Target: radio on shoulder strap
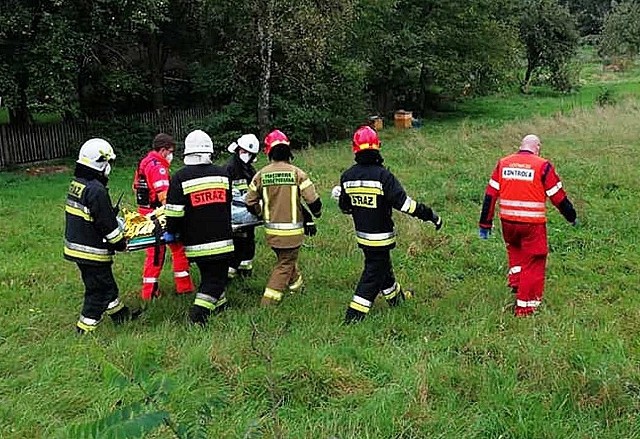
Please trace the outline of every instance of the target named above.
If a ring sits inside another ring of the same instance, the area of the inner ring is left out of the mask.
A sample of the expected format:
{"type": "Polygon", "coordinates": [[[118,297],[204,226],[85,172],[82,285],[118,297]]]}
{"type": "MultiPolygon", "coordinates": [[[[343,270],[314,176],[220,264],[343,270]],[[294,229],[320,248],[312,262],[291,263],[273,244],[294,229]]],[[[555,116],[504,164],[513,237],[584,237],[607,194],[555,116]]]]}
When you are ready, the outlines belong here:
{"type": "Polygon", "coordinates": [[[146,177],[143,172],[137,172],[136,193],[136,201],[137,205],[142,206],[150,206],[150,193],[146,177]]]}

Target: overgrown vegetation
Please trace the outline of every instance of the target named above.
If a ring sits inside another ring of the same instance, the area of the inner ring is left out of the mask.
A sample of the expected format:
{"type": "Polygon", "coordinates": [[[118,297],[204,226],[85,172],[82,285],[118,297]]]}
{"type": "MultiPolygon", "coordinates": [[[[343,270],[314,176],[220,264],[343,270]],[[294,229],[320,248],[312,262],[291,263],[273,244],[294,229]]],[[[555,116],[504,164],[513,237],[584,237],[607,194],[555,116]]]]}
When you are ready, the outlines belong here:
{"type": "MultiPolygon", "coordinates": [[[[526,91],[530,84],[542,84],[564,92],[575,89],[579,80],[572,62],[577,45],[576,21],[583,35],[598,36],[611,2],[603,0],[529,0],[518,2],[503,0],[470,0],[463,2],[425,0],[252,0],[241,2],[225,0],[51,0],[32,2],[5,0],[0,16],[0,70],[3,105],[8,106],[11,123],[31,123],[35,114],[50,113],[66,119],[114,115],[192,106],[210,106],[223,115],[236,111],[244,117],[234,119],[235,127],[227,128],[213,120],[205,122],[218,129],[214,135],[230,135],[234,130],[262,132],[276,126],[293,133],[295,142],[304,145],[343,137],[358,123],[374,113],[386,117],[403,107],[422,117],[460,98],[483,95],[511,89],[520,83],[526,91]]],[[[625,17],[622,6],[615,8],[605,32],[603,42],[625,17]]],[[[631,28],[611,40],[610,47],[621,47],[633,33],[631,28]]]]}
{"type": "MultiPolygon", "coordinates": [[[[421,130],[382,131],[385,162],[399,176],[412,196],[430,204],[444,216],[446,226],[439,234],[410,218],[396,215],[400,237],[394,260],[399,280],[416,291],[416,300],[394,310],[379,302],[364,323],[348,327],[339,325],[362,266],[348,217],[341,215],[328,193],[352,159],[349,142],[332,143],[297,153],[296,159],[318,185],[327,209],[318,223],[319,235],[307,241],[300,260],[308,285],[305,294],[287,297],[278,309],[260,309],[258,303],[272,259],[260,233],[254,278],[236,280],[229,288],[231,309],[212,320],[205,329],[189,327],[184,319],[192,298],[173,296],[169,268],[162,275],[163,298],[152,304],[140,320],[120,328],[105,321],[93,337],[77,337],[72,328],[81,305],[82,287],[76,268],[61,259],[63,201],[70,173],[30,176],[22,172],[1,173],[0,312],[0,434],[3,438],[88,437],[145,437],[402,438],[433,437],[478,438],[638,438],[640,329],[638,258],[637,169],[640,164],[640,114],[637,77],[623,76],[627,80],[608,83],[619,104],[594,107],[602,91],[600,84],[585,84],[578,95],[566,97],[533,87],[531,95],[503,95],[474,100],[458,107],[458,116],[426,123],[421,130]],[[512,299],[505,285],[506,259],[499,233],[486,243],[477,239],[477,220],[486,181],[498,157],[514,148],[522,134],[536,132],[543,140],[543,154],[554,161],[584,225],[571,229],[555,211],[549,214],[550,257],[545,302],[541,314],[531,319],[513,319],[507,307],[512,299]]],[[[138,302],[143,253],[119,254],[114,270],[126,302],[138,302]]],[[[118,160],[112,175],[112,195],[125,191],[125,202],[132,204],[130,165],[118,160]]]]}

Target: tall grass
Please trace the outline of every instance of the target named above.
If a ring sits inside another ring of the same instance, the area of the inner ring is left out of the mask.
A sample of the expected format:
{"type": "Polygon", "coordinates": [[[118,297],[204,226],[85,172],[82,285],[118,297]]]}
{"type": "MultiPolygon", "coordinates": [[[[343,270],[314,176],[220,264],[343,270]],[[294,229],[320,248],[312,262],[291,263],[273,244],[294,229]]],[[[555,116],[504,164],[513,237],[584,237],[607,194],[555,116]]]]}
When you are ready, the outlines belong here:
{"type": "MultiPolygon", "coordinates": [[[[189,421],[206,403],[212,411],[201,426],[209,437],[337,437],[341,438],[490,437],[640,437],[636,419],[639,406],[638,335],[637,176],[640,126],[637,103],[590,110],[605,86],[619,100],[637,92],[637,83],[628,78],[613,83],[597,70],[578,95],[560,96],[540,90],[529,96],[497,96],[466,102],[457,108],[464,116],[428,123],[421,131],[383,133],[386,162],[414,197],[433,205],[447,221],[441,234],[409,218],[396,216],[401,238],[394,259],[399,280],[416,291],[417,299],[394,311],[380,303],[363,324],[345,328],[339,325],[361,268],[361,257],[353,242],[350,220],[340,214],[327,194],[351,161],[348,145],[338,143],[298,154],[297,163],[309,172],[321,191],[327,210],[319,222],[320,236],[307,241],[301,260],[308,285],[306,294],[289,297],[277,310],[262,310],[257,305],[273,257],[260,238],[255,276],[229,286],[232,309],[201,330],[187,326],[184,318],[191,299],[172,295],[170,269],[163,274],[164,297],[151,305],[141,321],[119,329],[106,322],[94,337],[77,338],[71,330],[81,304],[81,282],[74,266],[61,260],[62,205],[69,174],[33,178],[20,173],[0,174],[0,261],[0,437],[73,437],[69,424],[92,422],[147,396],[137,385],[123,385],[114,367],[143,385],[157,378],[175,383],[162,406],[176,422],[189,421]],[[546,298],[542,313],[532,319],[514,320],[507,309],[512,299],[504,286],[505,254],[499,235],[486,243],[476,240],[476,224],[485,183],[498,157],[514,148],[519,138],[532,131],[543,137],[543,153],[555,162],[584,225],[570,230],[557,213],[550,213],[549,233],[551,244],[546,298]]],[[[136,303],[143,255],[139,252],[119,256],[114,267],[125,301],[136,303]]],[[[112,173],[112,194],[126,191],[129,205],[130,168],[121,165],[112,173]]],[[[151,437],[175,437],[169,427],[162,427],[151,437]]]]}
{"type": "MultiPolygon", "coordinates": [[[[77,337],[72,329],[82,302],[82,287],[76,267],[61,259],[64,196],[69,173],[32,177],[19,173],[0,173],[0,305],[0,438],[70,437],[70,425],[96,420],[145,397],[139,386],[120,384],[114,367],[139,381],[160,377],[175,383],[162,405],[177,423],[190,418],[206,402],[212,411],[202,426],[208,437],[365,438],[640,438],[637,416],[640,409],[640,319],[637,192],[640,161],[640,108],[633,100],[620,105],[523,119],[501,126],[472,119],[405,132],[385,131],[383,151],[387,164],[414,198],[431,204],[446,220],[443,231],[396,214],[400,238],[393,256],[399,282],[415,290],[417,299],[391,311],[381,300],[363,323],[345,328],[340,323],[361,269],[362,257],[356,247],[349,218],[341,215],[328,193],[352,160],[348,143],[336,143],[298,153],[295,162],[309,173],[321,192],[326,209],[318,223],[319,235],[305,243],[300,262],[308,286],[303,294],[286,297],[278,309],[259,309],[259,298],[274,257],[265,246],[261,230],[254,276],[229,285],[231,308],[201,329],[186,325],[185,316],[192,298],[174,296],[168,266],[161,280],[164,296],[148,308],[142,319],[120,328],[105,321],[94,336],[77,337]],[[542,137],[544,154],[556,164],[584,226],[571,229],[556,211],[549,214],[550,255],[545,300],[540,315],[525,319],[513,319],[508,307],[512,299],[505,285],[506,257],[498,230],[490,241],[478,241],[476,228],[484,187],[497,158],[515,148],[520,137],[533,131],[542,137]]],[[[124,300],[132,305],[138,301],[143,253],[119,254],[114,267],[124,300]]],[[[126,191],[125,203],[132,204],[129,167],[116,165],[112,179],[112,194],[126,191]]],[[[148,437],[176,437],[165,425],[148,437]]]]}

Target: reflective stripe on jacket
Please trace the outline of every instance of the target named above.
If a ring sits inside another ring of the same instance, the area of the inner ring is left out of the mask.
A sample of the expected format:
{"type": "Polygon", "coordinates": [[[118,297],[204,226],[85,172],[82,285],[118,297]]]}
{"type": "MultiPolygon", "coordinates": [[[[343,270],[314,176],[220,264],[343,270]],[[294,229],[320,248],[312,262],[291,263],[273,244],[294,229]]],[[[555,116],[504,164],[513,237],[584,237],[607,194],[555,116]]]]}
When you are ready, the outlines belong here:
{"type": "Polygon", "coordinates": [[[389,249],[395,247],[396,241],[396,236],[392,214],[394,208],[412,216],[415,213],[418,203],[408,196],[401,184],[391,172],[380,164],[356,164],[342,174],[341,179],[342,191],[339,200],[341,210],[352,215],[356,233],[356,239],[359,246],[363,248],[376,249],[389,249]]]}
{"type": "Polygon", "coordinates": [[[142,172],[145,177],[149,191],[149,206],[142,206],[138,209],[140,213],[145,214],[162,205],[158,197],[159,193],[168,191],[170,180],[170,163],[157,151],[153,150],[148,153],[140,162],[135,174],[133,187],[135,192],[138,179],[138,172],[142,172]]]}
{"type": "Polygon", "coordinates": [[[309,205],[316,201],[319,197],[313,184],[305,172],[288,162],[272,162],[260,170],[254,177],[250,185],[246,198],[246,206],[256,206],[262,201],[261,211],[265,222],[265,230],[268,244],[274,248],[293,248],[298,247],[302,244],[304,236],[303,212],[302,211],[301,198],[309,205]]]}
{"type": "Polygon", "coordinates": [[[218,259],[228,257],[234,250],[231,232],[231,193],[229,177],[225,169],[219,166],[210,164],[202,165],[185,166],[172,177],[165,207],[165,214],[167,221],[167,231],[179,235],[179,240],[183,243],[186,256],[191,260],[201,258],[211,258],[218,259]]]}
{"type": "Polygon", "coordinates": [[[116,219],[106,187],[98,179],[75,178],[70,183],[65,204],[65,229],[64,254],[65,259],[80,263],[99,265],[112,263],[113,247],[124,239],[124,235],[116,219]]]}
{"type": "Polygon", "coordinates": [[[497,184],[500,195],[499,199],[500,207],[500,218],[509,221],[532,223],[546,223],[546,194],[543,183],[543,169],[548,161],[533,154],[513,154],[500,160],[499,164],[497,184]]]}

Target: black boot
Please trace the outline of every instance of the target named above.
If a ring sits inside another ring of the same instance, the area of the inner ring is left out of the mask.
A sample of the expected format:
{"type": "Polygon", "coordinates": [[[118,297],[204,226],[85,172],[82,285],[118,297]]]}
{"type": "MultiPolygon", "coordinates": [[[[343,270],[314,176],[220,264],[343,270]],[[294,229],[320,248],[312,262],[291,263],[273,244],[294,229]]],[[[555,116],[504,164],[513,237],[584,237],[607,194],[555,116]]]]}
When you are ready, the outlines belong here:
{"type": "Polygon", "coordinates": [[[388,304],[393,307],[397,306],[403,302],[403,301],[412,299],[413,297],[413,292],[410,290],[405,290],[400,287],[400,290],[396,296],[389,300],[386,300],[388,304]]]}
{"type": "Polygon", "coordinates": [[[365,318],[366,314],[349,307],[346,312],[344,322],[346,324],[356,323],[363,320],[365,318]]]}
{"type": "Polygon", "coordinates": [[[228,309],[229,307],[228,301],[227,303],[226,301],[220,305],[218,305],[214,311],[215,314],[219,314],[228,309]]]}
{"type": "Polygon", "coordinates": [[[138,319],[142,313],[142,309],[137,309],[131,310],[128,306],[124,306],[123,308],[116,312],[110,315],[111,318],[115,325],[120,325],[126,322],[138,319]]]}
{"type": "Polygon", "coordinates": [[[193,305],[189,311],[189,318],[192,324],[198,324],[204,326],[207,322],[212,312],[210,309],[202,307],[197,305],[193,305]]]}

